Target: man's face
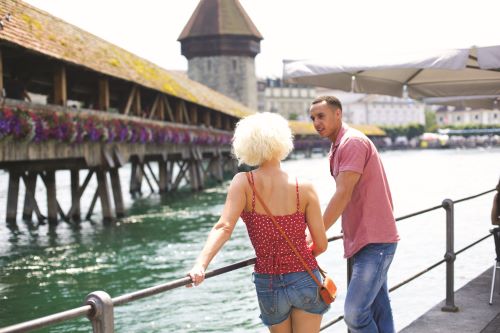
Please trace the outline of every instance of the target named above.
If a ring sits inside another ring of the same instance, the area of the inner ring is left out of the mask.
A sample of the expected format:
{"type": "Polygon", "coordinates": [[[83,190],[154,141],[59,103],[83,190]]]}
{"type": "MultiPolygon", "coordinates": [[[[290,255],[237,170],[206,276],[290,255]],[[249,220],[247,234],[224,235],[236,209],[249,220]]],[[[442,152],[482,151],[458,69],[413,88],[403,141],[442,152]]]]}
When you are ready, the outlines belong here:
{"type": "Polygon", "coordinates": [[[313,122],[315,129],[321,137],[329,138],[333,142],[336,138],[342,125],[341,116],[341,109],[334,109],[334,107],[329,105],[324,101],[320,102],[311,106],[309,111],[310,117],[313,122]]]}

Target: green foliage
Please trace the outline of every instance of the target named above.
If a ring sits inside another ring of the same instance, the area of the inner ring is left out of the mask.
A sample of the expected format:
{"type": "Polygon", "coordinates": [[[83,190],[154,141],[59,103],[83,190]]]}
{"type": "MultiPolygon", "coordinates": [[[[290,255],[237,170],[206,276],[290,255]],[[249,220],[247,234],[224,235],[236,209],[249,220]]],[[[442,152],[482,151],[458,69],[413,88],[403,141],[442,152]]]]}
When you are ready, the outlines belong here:
{"type": "Polygon", "coordinates": [[[436,131],[438,127],[436,119],[436,115],[435,111],[429,110],[425,110],[425,132],[434,132],[436,131]]]}
{"type": "Polygon", "coordinates": [[[290,120],[296,120],[298,119],[298,115],[295,113],[291,113],[288,118],[290,120]]]}
{"type": "Polygon", "coordinates": [[[396,137],[400,136],[404,136],[410,139],[414,138],[419,136],[425,132],[425,128],[424,125],[418,124],[408,124],[410,125],[400,126],[381,126],[382,129],[386,132],[389,137],[394,140],[396,137]]]}

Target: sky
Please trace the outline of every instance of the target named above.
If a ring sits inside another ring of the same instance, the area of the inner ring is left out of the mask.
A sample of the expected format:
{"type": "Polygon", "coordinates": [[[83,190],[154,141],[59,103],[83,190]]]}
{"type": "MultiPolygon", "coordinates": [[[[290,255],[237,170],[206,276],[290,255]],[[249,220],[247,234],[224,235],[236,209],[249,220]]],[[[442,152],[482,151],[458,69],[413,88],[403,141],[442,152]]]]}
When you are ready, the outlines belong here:
{"type": "MultiPolygon", "coordinates": [[[[264,38],[261,44],[261,52],[256,58],[256,72],[258,77],[281,77],[283,59],[334,59],[337,55],[344,57],[375,54],[407,53],[437,49],[495,45],[500,44],[500,36],[498,28],[498,14],[500,10],[500,1],[495,0],[286,0],[239,0],[264,38]]],[[[178,37],[200,0],[24,0],[29,3],[150,61],[166,69],[177,70],[187,70],[187,60],[181,55],[178,37]]]]}

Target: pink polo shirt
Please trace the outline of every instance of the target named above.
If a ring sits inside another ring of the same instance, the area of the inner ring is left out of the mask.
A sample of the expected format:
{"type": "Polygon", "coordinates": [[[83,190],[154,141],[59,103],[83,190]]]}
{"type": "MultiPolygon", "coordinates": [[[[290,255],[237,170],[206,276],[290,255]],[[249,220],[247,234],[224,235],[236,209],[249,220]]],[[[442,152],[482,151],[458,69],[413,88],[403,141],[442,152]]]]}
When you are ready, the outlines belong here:
{"type": "Polygon", "coordinates": [[[330,169],[332,176],[336,179],[340,172],[349,171],[361,174],[360,178],[353,191],[351,200],[346,207],[342,215],[342,224],[344,248],[344,255],[347,259],[355,254],[366,245],[372,243],[393,243],[399,240],[398,234],[393,213],[393,205],[390,191],[383,166],[376,148],[372,142],[362,133],[343,123],[338,136],[330,151],[330,169]]]}

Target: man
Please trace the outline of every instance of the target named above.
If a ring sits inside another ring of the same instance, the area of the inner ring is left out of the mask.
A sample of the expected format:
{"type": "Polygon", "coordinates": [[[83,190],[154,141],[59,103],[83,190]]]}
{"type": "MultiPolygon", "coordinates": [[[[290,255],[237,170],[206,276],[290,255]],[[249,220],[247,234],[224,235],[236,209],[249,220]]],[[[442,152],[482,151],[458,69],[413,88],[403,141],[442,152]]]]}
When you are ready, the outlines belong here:
{"type": "Polygon", "coordinates": [[[329,139],[332,143],[330,154],[330,171],[336,182],[336,189],[323,215],[325,229],[331,228],[341,214],[345,257],[351,259],[353,272],[345,300],[344,319],[352,333],[391,333],[395,332],[387,285],[387,273],[393,258],[399,238],[396,227],[390,190],[380,158],[375,146],[365,135],[342,122],[342,106],[340,101],[332,96],[317,97],[312,103],[309,112],[315,128],[319,135],[329,139]]]}

